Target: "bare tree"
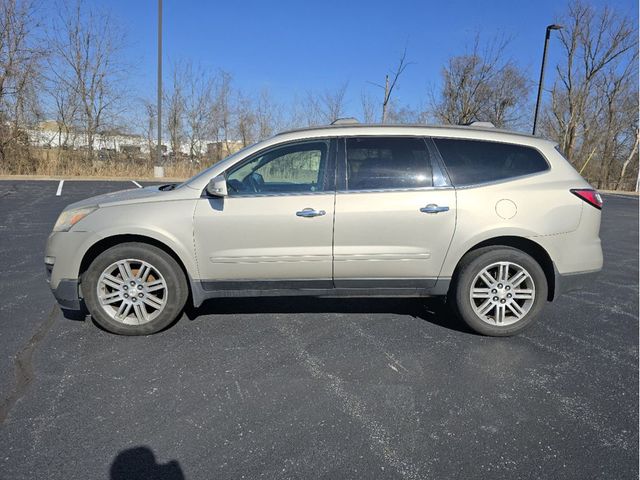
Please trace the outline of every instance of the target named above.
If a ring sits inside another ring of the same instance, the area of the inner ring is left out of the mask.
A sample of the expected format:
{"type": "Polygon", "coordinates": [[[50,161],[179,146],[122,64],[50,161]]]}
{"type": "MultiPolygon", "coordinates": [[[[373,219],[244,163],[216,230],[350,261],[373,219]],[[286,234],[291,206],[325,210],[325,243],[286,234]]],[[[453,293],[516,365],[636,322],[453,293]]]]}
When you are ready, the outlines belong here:
{"type": "Polygon", "coordinates": [[[251,99],[239,92],[237,101],[236,118],[236,130],[242,145],[244,147],[254,142],[257,122],[254,105],[251,99]]]}
{"type": "Polygon", "coordinates": [[[372,83],[375,85],[383,89],[384,93],[382,105],[381,123],[387,123],[388,115],[389,105],[394,88],[395,88],[399,78],[406,69],[411,63],[406,61],[407,49],[405,47],[396,67],[391,73],[391,80],[389,74],[385,74],[385,81],[384,85],[372,83]]]}
{"type": "Polygon", "coordinates": [[[311,126],[323,124],[321,109],[318,97],[315,93],[309,91],[303,96],[295,95],[291,102],[289,112],[289,119],[288,126],[291,128],[295,128],[303,126],[311,126]]]}
{"type": "MultiPolygon", "coordinates": [[[[638,143],[640,138],[640,134],[637,128],[635,134],[635,140],[633,146],[629,155],[623,163],[618,181],[616,187],[618,190],[623,184],[624,178],[626,173],[629,166],[634,160],[638,163],[638,143]]],[[[637,172],[638,166],[636,164],[636,186],[638,177],[637,172]]],[[[637,185],[636,188],[637,191],[637,185]]]]}
{"type": "MultiPolygon", "coordinates": [[[[71,136],[74,134],[74,127],[79,123],[81,107],[76,90],[67,88],[66,83],[58,81],[53,75],[45,78],[45,91],[50,101],[52,112],[57,124],[57,144],[63,148],[67,147],[71,136]]],[[[47,69],[47,72],[53,72],[53,69],[47,69]]]]}
{"type": "Polygon", "coordinates": [[[281,106],[275,103],[268,89],[262,89],[259,94],[255,104],[256,132],[256,140],[262,140],[268,138],[283,126],[281,106]]]}
{"type": "Polygon", "coordinates": [[[156,159],[157,147],[157,105],[154,101],[147,99],[142,99],[140,102],[142,109],[142,118],[138,118],[139,122],[149,154],[149,165],[153,165],[156,159]]]}
{"type": "Polygon", "coordinates": [[[36,28],[36,22],[32,3],[27,0],[0,0],[0,158],[4,159],[6,146],[15,142],[21,137],[20,126],[26,123],[32,118],[28,113],[38,111],[37,102],[37,89],[36,84],[39,80],[39,67],[43,52],[37,47],[34,32],[36,28]]]}
{"type": "Polygon", "coordinates": [[[292,126],[298,126],[302,125],[309,126],[315,126],[325,124],[329,124],[336,120],[345,116],[346,102],[346,93],[348,86],[348,82],[344,82],[334,90],[326,89],[320,93],[308,90],[302,100],[294,99],[292,113],[292,126]]]}
{"type": "Polygon", "coordinates": [[[363,117],[363,121],[368,124],[374,123],[378,117],[376,104],[374,100],[367,92],[363,91],[361,94],[361,106],[363,117]]]}
{"type": "Polygon", "coordinates": [[[482,45],[480,37],[476,36],[472,49],[463,55],[452,57],[442,71],[443,83],[442,90],[439,95],[432,99],[433,114],[438,121],[450,124],[465,124],[474,121],[490,121],[497,126],[516,126],[522,118],[529,91],[530,84],[521,70],[511,60],[504,58],[504,51],[509,42],[502,39],[495,39],[482,45]]]}
{"type": "Polygon", "coordinates": [[[576,1],[569,4],[567,13],[561,21],[565,26],[560,35],[564,55],[562,61],[556,66],[557,78],[552,90],[551,104],[545,111],[543,128],[546,135],[557,140],[566,157],[599,187],[608,188],[633,150],[636,142],[638,115],[638,102],[637,77],[638,71],[637,30],[632,19],[620,16],[608,7],[598,10],[589,5],[576,1]]]}
{"type": "Polygon", "coordinates": [[[165,126],[168,135],[171,152],[175,159],[180,153],[185,136],[184,122],[186,106],[185,95],[185,83],[184,70],[181,64],[174,64],[172,68],[172,80],[167,92],[164,93],[166,107],[165,109],[166,113],[165,126]]]}
{"type": "Polygon", "coordinates": [[[191,160],[198,159],[202,156],[204,145],[210,126],[214,87],[213,79],[210,73],[201,66],[194,67],[192,63],[188,62],[185,67],[184,80],[186,89],[184,97],[184,110],[187,130],[186,134],[189,145],[189,155],[191,160]]]}
{"type": "Polygon", "coordinates": [[[391,101],[388,106],[387,111],[387,118],[386,123],[391,124],[417,124],[426,123],[426,113],[424,109],[420,108],[414,108],[408,105],[399,106],[395,102],[391,101]]]}
{"type": "Polygon", "coordinates": [[[319,97],[320,113],[325,123],[331,123],[340,118],[345,116],[346,101],[345,99],[348,86],[348,82],[345,82],[334,90],[325,90],[319,97]]]}
{"type": "Polygon", "coordinates": [[[211,110],[211,134],[218,145],[224,145],[224,151],[219,149],[216,160],[220,159],[223,155],[231,151],[230,138],[233,133],[233,113],[232,97],[233,93],[232,78],[231,74],[220,69],[215,78],[214,93],[214,98],[211,110]]]}
{"type": "Polygon", "coordinates": [[[85,135],[90,159],[93,153],[96,134],[110,122],[114,123],[114,119],[119,112],[118,102],[121,98],[123,80],[124,66],[121,61],[123,32],[119,30],[116,23],[108,11],[97,11],[84,5],[83,0],[79,0],[73,4],[67,3],[60,8],[57,18],[50,27],[47,41],[52,55],[49,65],[50,80],[57,83],[57,90],[72,92],[73,98],[79,105],[78,121],[85,135]]]}

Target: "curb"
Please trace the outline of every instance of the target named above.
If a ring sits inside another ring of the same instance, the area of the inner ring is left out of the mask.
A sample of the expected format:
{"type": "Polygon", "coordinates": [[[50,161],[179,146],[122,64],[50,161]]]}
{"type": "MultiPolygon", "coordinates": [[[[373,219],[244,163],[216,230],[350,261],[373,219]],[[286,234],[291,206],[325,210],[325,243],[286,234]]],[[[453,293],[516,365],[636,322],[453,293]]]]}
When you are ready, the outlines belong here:
{"type": "MultiPolygon", "coordinates": [[[[54,175],[50,176],[38,175],[0,175],[0,180],[19,180],[42,181],[57,181],[61,180],[70,181],[115,181],[130,182],[132,177],[96,177],[70,176],[54,175]]],[[[187,178],[167,177],[157,178],[153,177],[133,177],[136,180],[158,182],[182,182],[187,178]]]]}

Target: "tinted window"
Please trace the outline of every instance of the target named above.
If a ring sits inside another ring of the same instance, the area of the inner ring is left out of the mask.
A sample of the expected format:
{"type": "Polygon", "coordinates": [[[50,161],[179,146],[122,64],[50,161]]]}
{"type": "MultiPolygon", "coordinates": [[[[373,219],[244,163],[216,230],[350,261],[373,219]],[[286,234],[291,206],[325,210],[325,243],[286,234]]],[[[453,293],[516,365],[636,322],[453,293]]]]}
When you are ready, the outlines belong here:
{"type": "Polygon", "coordinates": [[[393,189],[428,187],[432,185],[432,175],[428,153],[425,143],[422,139],[406,138],[348,138],[346,142],[347,168],[347,189],[352,190],[393,189]]]}
{"type": "Polygon", "coordinates": [[[230,195],[274,194],[292,193],[302,193],[320,191],[324,188],[324,173],[326,169],[328,150],[328,144],[324,142],[310,142],[277,148],[253,158],[228,172],[227,177],[228,190],[230,195]]]}
{"type": "Polygon", "coordinates": [[[548,167],[546,161],[538,151],[532,148],[518,145],[498,143],[485,141],[450,139],[433,139],[442,156],[453,184],[460,186],[495,181],[545,171],[548,167]]]}

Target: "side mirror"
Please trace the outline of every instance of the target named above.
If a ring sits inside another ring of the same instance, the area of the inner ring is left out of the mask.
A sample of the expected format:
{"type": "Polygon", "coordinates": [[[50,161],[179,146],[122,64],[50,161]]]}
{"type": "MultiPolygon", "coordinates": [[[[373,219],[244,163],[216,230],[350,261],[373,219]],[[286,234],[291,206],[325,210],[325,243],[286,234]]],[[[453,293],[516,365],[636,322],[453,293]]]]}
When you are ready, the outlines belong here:
{"type": "Polygon", "coordinates": [[[206,192],[211,196],[224,197],[228,195],[226,179],[224,175],[222,174],[217,176],[210,180],[206,188],[206,192]]]}

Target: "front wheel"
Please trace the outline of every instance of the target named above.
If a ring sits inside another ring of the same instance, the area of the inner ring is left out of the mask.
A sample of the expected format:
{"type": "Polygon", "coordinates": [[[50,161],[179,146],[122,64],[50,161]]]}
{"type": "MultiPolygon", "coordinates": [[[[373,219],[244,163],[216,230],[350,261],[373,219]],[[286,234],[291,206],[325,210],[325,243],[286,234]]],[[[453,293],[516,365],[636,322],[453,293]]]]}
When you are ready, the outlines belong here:
{"type": "Polygon", "coordinates": [[[185,275],[176,261],[168,254],[155,246],[131,242],[120,244],[110,248],[100,254],[91,264],[82,278],[82,289],[86,305],[94,320],[105,329],[113,333],[128,335],[146,335],[158,332],[168,326],[176,319],[186,303],[188,291],[185,275]]]}
{"type": "Polygon", "coordinates": [[[548,287],[545,275],[537,261],[527,254],[514,248],[506,247],[486,247],[471,252],[462,259],[452,289],[450,300],[454,309],[465,323],[476,332],[492,336],[507,336],[516,334],[531,324],[543,306],[547,298],[548,287]]]}

